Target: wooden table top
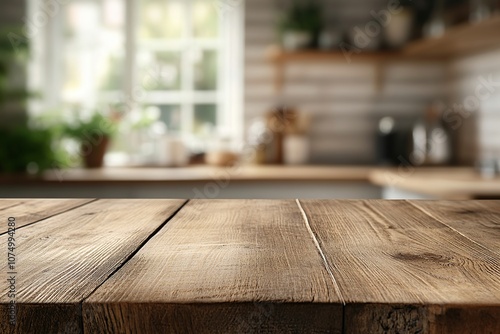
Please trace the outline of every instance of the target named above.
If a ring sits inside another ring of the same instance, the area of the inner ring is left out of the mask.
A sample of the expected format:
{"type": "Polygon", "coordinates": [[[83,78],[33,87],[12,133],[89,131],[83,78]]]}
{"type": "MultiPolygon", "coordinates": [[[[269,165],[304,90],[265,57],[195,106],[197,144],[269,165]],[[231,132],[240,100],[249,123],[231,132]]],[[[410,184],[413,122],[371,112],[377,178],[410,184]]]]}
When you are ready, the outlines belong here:
{"type": "Polygon", "coordinates": [[[0,200],[1,227],[0,244],[5,252],[10,245],[15,268],[10,267],[5,256],[0,264],[3,289],[15,290],[15,296],[4,292],[0,296],[0,333],[354,333],[500,333],[500,201],[494,201],[272,200],[77,200],[0,200]],[[8,221],[15,221],[16,232],[8,229],[8,221]]]}

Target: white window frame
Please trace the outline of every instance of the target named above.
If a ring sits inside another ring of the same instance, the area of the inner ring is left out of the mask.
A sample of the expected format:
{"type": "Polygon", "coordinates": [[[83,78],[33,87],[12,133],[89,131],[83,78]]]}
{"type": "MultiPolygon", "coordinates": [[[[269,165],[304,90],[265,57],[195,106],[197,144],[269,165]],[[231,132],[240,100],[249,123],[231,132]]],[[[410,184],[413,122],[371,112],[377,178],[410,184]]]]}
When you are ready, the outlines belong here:
{"type": "MultiPolygon", "coordinates": [[[[218,49],[218,74],[217,90],[213,92],[194,91],[189,85],[194,84],[192,68],[187,57],[181,56],[181,75],[185,76],[181,81],[182,85],[180,93],[176,92],[158,91],[147,92],[147,97],[139,102],[133,97],[140,87],[135,57],[140,43],[136,35],[139,13],[137,0],[123,0],[125,4],[125,69],[125,79],[121,92],[108,94],[109,99],[116,98],[118,94],[122,94],[130,107],[135,108],[139,104],[181,104],[182,133],[188,134],[192,133],[195,103],[217,104],[217,127],[224,128],[226,134],[238,141],[242,141],[243,125],[243,66],[244,2],[240,0],[209,0],[217,9],[220,16],[220,37],[217,42],[210,40],[196,42],[196,46],[218,49]]],[[[46,25],[42,26],[33,37],[32,42],[33,55],[29,71],[38,75],[30,76],[29,85],[31,89],[41,92],[43,100],[30,105],[30,114],[38,114],[50,109],[56,109],[62,105],[61,94],[63,81],[62,68],[63,41],[61,36],[63,18],[60,13],[53,15],[48,15],[49,19],[46,25]]],[[[47,0],[28,0],[28,17],[45,10],[41,2],[47,0]]],[[[162,51],[167,49],[178,50],[188,46],[186,40],[179,43],[172,42],[162,46],[162,51]]],[[[192,29],[189,11],[185,11],[186,29],[192,29]]],[[[190,6],[194,0],[178,0],[190,6]]],[[[60,7],[64,6],[69,0],[59,0],[60,7]]],[[[155,48],[154,41],[148,47],[155,48]]]]}

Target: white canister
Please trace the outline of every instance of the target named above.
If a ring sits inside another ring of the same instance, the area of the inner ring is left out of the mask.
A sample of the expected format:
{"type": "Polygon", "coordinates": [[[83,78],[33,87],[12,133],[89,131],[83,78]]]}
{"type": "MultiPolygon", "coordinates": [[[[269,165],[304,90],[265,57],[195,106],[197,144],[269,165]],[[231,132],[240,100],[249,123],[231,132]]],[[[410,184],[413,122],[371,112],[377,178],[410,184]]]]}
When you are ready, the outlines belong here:
{"type": "Polygon", "coordinates": [[[307,164],[309,161],[310,148],[309,141],[308,137],[304,135],[287,135],[284,139],[284,160],[285,164],[290,165],[296,165],[307,164]]]}
{"type": "Polygon", "coordinates": [[[161,146],[162,146],[160,157],[158,157],[161,165],[179,167],[186,166],[189,162],[189,151],[182,139],[174,136],[167,135],[162,138],[161,146]]]}
{"type": "Polygon", "coordinates": [[[400,48],[404,46],[412,37],[414,18],[414,14],[412,10],[406,8],[397,14],[393,14],[390,20],[386,26],[385,25],[384,34],[385,40],[388,46],[392,48],[400,48]]]}

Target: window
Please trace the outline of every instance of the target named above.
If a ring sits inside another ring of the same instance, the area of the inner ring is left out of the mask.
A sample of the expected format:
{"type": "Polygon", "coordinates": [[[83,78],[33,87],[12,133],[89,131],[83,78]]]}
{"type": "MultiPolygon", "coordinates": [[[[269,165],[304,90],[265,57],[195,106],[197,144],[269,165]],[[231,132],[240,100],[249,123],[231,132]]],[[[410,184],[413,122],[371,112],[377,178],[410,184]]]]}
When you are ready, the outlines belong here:
{"type": "MultiPolygon", "coordinates": [[[[38,34],[34,44],[35,54],[32,73],[38,74],[32,81],[32,86],[43,93],[43,105],[39,109],[79,106],[83,109],[89,109],[108,104],[123,103],[130,109],[155,107],[160,113],[160,119],[165,122],[169,130],[192,134],[200,134],[208,128],[220,127],[237,138],[241,133],[242,103],[242,19],[243,3],[232,0],[66,0],[61,2],[57,15],[52,15],[42,34],[38,34]],[[230,7],[225,6],[224,1],[231,1],[230,7]]],[[[44,0],[32,0],[31,12],[44,9],[44,0]]]]}

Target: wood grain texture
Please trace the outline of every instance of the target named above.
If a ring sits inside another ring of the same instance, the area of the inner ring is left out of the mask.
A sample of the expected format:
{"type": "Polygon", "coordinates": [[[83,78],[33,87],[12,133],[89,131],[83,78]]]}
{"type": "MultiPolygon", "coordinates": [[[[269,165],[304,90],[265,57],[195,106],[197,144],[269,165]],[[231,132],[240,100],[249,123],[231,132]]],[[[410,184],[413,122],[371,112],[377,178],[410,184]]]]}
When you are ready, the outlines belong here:
{"type": "Polygon", "coordinates": [[[50,306],[43,304],[28,304],[24,303],[17,305],[17,316],[18,321],[15,326],[10,325],[8,321],[9,317],[9,307],[4,303],[0,303],[0,317],[2,321],[0,324],[0,333],[22,334],[31,333],[50,333],[79,334],[83,333],[81,322],[82,317],[81,306],[76,303],[68,304],[50,304],[50,306]]]}
{"type": "Polygon", "coordinates": [[[150,303],[110,303],[104,306],[95,304],[84,305],[85,333],[232,333],[327,333],[338,334],[342,333],[342,306],[323,303],[295,303],[251,302],[212,303],[195,302],[186,304],[150,303]]]}
{"type": "MultiPolygon", "coordinates": [[[[6,221],[8,217],[12,217],[16,218],[16,229],[61,213],[85,204],[91,202],[91,199],[43,199],[31,200],[27,199],[25,200],[0,200],[0,218],[6,221]]],[[[8,228],[7,224],[0,224],[0,234],[7,232],[8,228]]]]}
{"type": "MultiPolygon", "coordinates": [[[[185,205],[183,200],[97,200],[17,230],[17,326],[11,326],[4,320],[0,321],[0,333],[263,333],[500,333],[500,256],[498,249],[500,218],[500,201],[364,201],[302,200],[194,200],[185,205]]],[[[25,203],[0,201],[0,209],[42,205],[28,199],[25,203]]],[[[5,293],[0,296],[0,320],[9,318],[8,299],[5,293]]],[[[6,265],[0,262],[0,279],[6,283],[6,265]]],[[[0,245],[6,245],[6,234],[0,236],[0,245]]]]}
{"type": "MultiPolygon", "coordinates": [[[[387,319],[394,317],[392,325],[404,324],[411,327],[398,327],[404,332],[440,332],[436,328],[457,328],[451,321],[456,318],[445,315],[459,305],[468,305],[461,308],[478,329],[482,331],[480,314],[497,320],[500,312],[500,258],[497,254],[437,221],[410,203],[403,201],[377,201],[302,201],[303,207],[338,283],[343,297],[346,301],[346,319],[358,319],[352,322],[346,321],[344,329],[347,333],[358,333],[359,323],[364,323],[376,333],[383,332],[387,319]],[[436,310],[428,305],[440,306],[440,314],[435,314],[436,310]],[[468,307],[476,310],[469,312],[468,307]]],[[[500,332],[500,323],[494,323],[494,332],[500,332]]],[[[439,211],[441,205],[437,202],[432,210],[439,211]]]]}
{"type": "MultiPolygon", "coordinates": [[[[185,201],[181,200],[99,200],[16,231],[17,253],[17,326],[11,326],[6,322],[0,322],[0,333],[32,333],[36,314],[44,314],[36,332],[41,333],[64,332],[81,332],[81,301],[102,283],[140,247],[185,201]]],[[[6,311],[9,300],[4,293],[0,298],[0,318],[7,319],[6,311]]],[[[2,278],[7,271],[6,262],[1,262],[0,267],[2,278]]],[[[0,245],[6,245],[6,234],[0,237],[0,245]]],[[[30,203],[38,202],[33,199],[30,203]]]]}
{"type": "Polygon", "coordinates": [[[461,334],[465,333],[472,334],[490,334],[499,332],[500,314],[498,306],[445,306],[437,305],[379,304],[350,304],[345,306],[345,333],[354,334],[416,333],[461,334]]]}
{"type": "Polygon", "coordinates": [[[443,201],[438,202],[426,201],[412,201],[411,204],[420,209],[431,217],[462,234],[473,241],[500,256],[500,201],[461,201],[457,202],[443,201]]]}
{"type": "Polygon", "coordinates": [[[123,267],[92,294],[83,304],[85,330],[91,332],[112,333],[117,332],[174,333],[184,328],[194,329],[198,332],[236,332],[243,323],[252,322],[257,309],[271,305],[271,311],[264,316],[266,320],[254,325],[256,332],[289,332],[340,331],[342,323],[342,305],[295,202],[290,201],[238,200],[194,200],[189,203],[123,267]],[[141,308],[140,303],[156,304],[154,308],[141,308]],[[315,315],[316,304],[319,314],[328,314],[328,319],[315,315]]]}
{"type": "Polygon", "coordinates": [[[25,200],[19,199],[0,199],[0,210],[18,205],[20,205],[25,200]]]}

